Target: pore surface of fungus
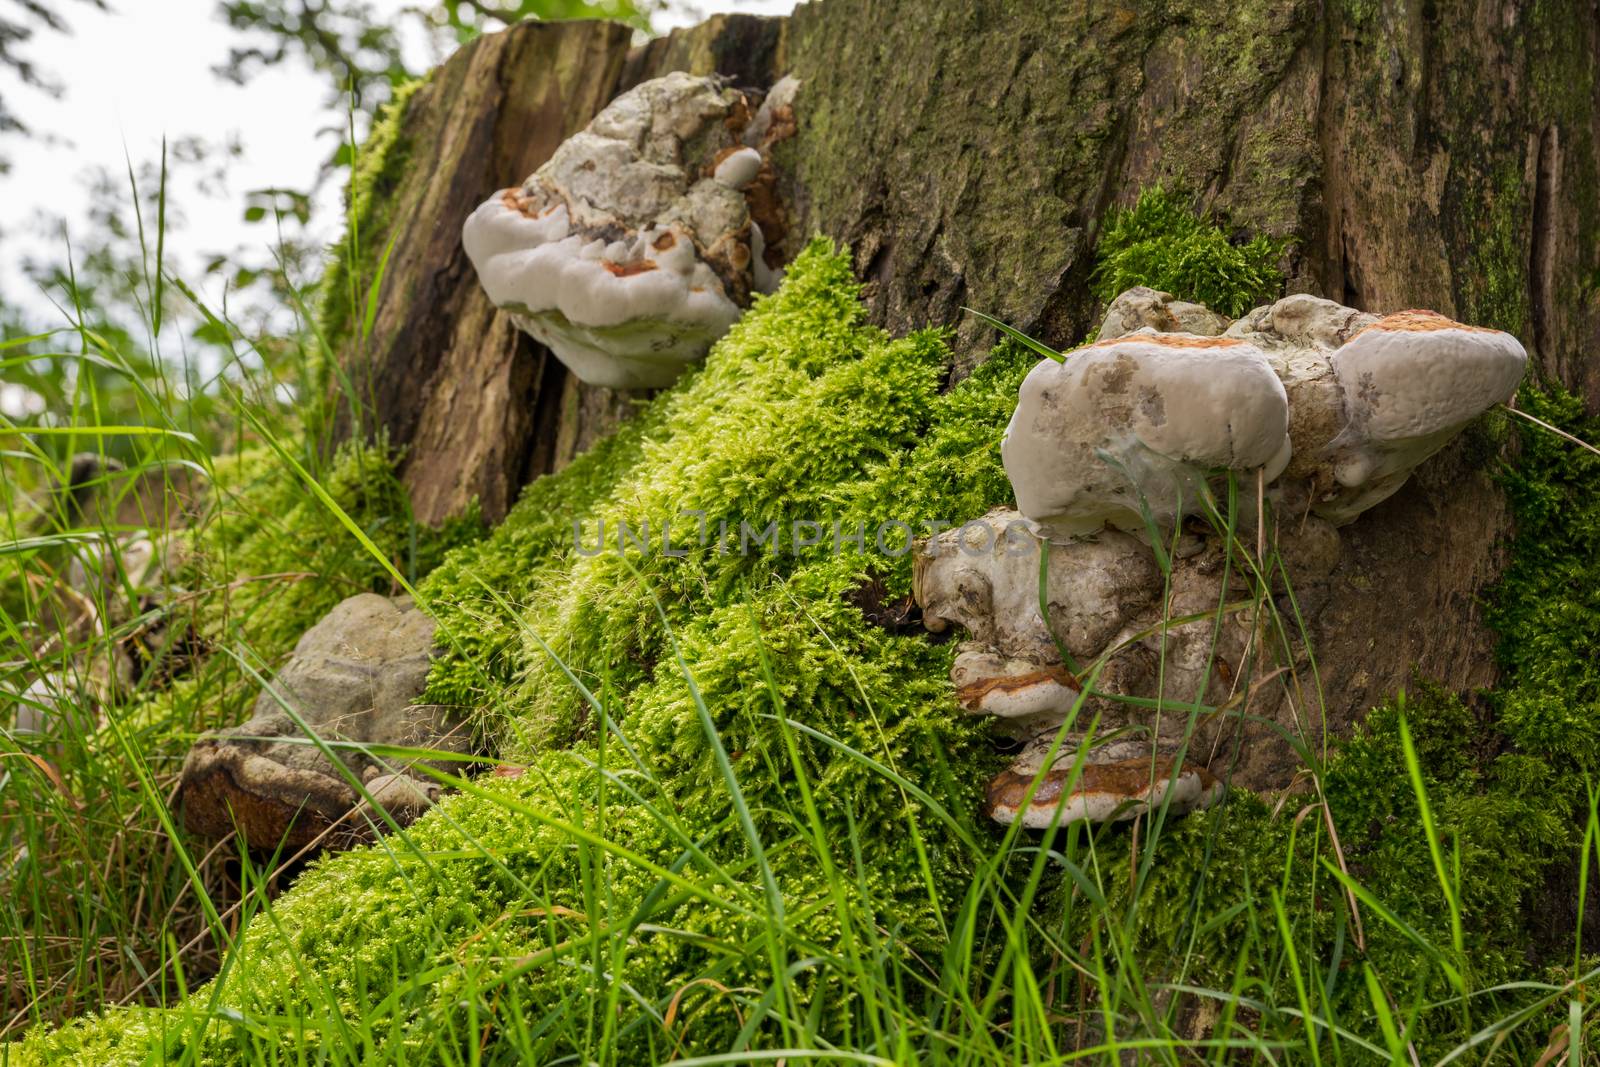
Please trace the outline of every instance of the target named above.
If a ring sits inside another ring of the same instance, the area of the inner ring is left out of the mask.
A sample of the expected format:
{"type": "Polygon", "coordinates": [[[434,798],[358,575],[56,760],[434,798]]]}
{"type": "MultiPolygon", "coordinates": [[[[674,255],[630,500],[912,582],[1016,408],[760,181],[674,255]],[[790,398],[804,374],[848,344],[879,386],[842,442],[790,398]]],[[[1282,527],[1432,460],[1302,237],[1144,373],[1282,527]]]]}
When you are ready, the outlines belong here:
{"type": "Polygon", "coordinates": [[[1222,794],[1222,784],[1204,767],[1178,759],[1175,750],[1163,750],[1137,739],[1118,739],[1083,751],[1066,738],[1045,768],[1055,737],[1045,734],[1029,744],[1013,763],[988,784],[985,802],[986,814],[1003,825],[1019,821],[1031,830],[1086,821],[1098,823],[1127,820],[1165,805],[1170,814],[1181,814],[1212,805],[1222,794]]]}

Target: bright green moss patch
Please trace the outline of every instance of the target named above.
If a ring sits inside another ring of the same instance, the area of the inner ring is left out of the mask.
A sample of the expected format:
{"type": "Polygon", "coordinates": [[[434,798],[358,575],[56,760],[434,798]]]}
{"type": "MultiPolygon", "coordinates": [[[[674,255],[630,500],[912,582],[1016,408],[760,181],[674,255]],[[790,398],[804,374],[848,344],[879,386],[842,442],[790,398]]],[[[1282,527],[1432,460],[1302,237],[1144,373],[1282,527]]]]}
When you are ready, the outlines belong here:
{"type": "MultiPolygon", "coordinates": [[[[1600,778],[1600,491],[1600,458],[1540,429],[1521,428],[1517,452],[1502,476],[1517,522],[1515,553],[1490,608],[1490,621],[1505,637],[1499,652],[1510,683],[1499,693],[1498,706],[1503,726],[1524,750],[1550,755],[1553,765],[1570,774],[1581,771],[1600,778]]],[[[1544,393],[1525,388],[1518,401],[1522,409],[1589,442],[1600,441],[1600,419],[1586,416],[1580,399],[1561,392],[1544,393]]]]}
{"type": "Polygon", "coordinates": [[[1285,244],[1260,234],[1245,242],[1237,242],[1218,224],[1195,214],[1180,195],[1158,186],[1143,191],[1134,207],[1113,213],[1097,245],[1097,265],[1093,280],[1095,295],[1107,303],[1129,288],[1142,285],[1170,293],[1180,299],[1196,302],[1233,319],[1278,297],[1282,282],[1279,264],[1285,244]]]}
{"type": "Polygon", "coordinates": [[[638,462],[644,437],[661,423],[662,410],[658,405],[629,421],[555,475],[541,477],[526,488],[504,522],[482,542],[451,555],[425,579],[419,590],[449,643],[449,654],[436,663],[430,677],[428,700],[464,706],[488,706],[523,667],[518,613],[529,608],[536,589],[553,587],[564,578],[574,540],[573,524],[610,496],[620,479],[638,462]]]}
{"type": "MultiPolygon", "coordinates": [[[[592,727],[583,700],[566,679],[569,669],[587,686],[624,692],[677,673],[656,603],[687,644],[698,640],[702,626],[739,628],[716,613],[760,611],[767,638],[815,644],[819,628],[835,636],[860,630],[858,611],[844,609],[846,595],[870,577],[884,581],[894,597],[910,592],[908,535],[925,536],[928,522],[961,522],[1010,495],[998,461],[998,443],[1027,361],[1014,354],[997,358],[948,396],[940,393],[947,350],[932,331],[893,341],[866,327],[847,265],[818,247],[799,262],[780,299],[761,302],[707,362],[635,423],[568,470],[535,483],[491,538],[449,559],[420,590],[458,645],[433,674],[432,699],[489,706],[510,751],[568,743],[592,727]]],[[[727,669],[749,671],[753,665],[747,649],[727,669]]],[[[730,693],[750,688],[729,677],[730,693]]],[[[871,663],[861,648],[849,657],[871,663]]]]}

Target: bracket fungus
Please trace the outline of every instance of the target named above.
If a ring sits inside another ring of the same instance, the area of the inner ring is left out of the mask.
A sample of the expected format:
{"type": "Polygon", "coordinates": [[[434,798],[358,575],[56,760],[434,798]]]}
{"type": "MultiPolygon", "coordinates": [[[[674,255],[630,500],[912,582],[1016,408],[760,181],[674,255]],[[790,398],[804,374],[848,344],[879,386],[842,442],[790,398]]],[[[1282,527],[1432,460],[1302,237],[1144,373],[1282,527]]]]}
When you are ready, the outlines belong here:
{"type": "MultiPolygon", "coordinates": [[[[749,98],[720,79],[677,72],[641,84],[613,100],[587,127],[561,144],[549,160],[519,187],[498,191],[475,210],[463,226],[463,245],[490,300],[587,383],[618,388],[654,388],[669,385],[731,326],[754,293],[775,288],[778,276],[772,262],[779,233],[763,234],[759,217],[773,214],[768,148],[784,131],[771,109],[757,113],[763,133],[755,137],[749,98]]],[[[784,96],[791,130],[793,87],[784,87],[784,96]]]]}
{"type": "MultiPolygon", "coordinates": [[[[999,508],[959,528],[944,531],[918,546],[912,583],[925,628],[938,634],[960,625],[969,637],[958,646],[951,674],[957,702],[968,712],[995,716],[1003,732],[1027,736],[1054,729],[1069,716],[1082,691],[1089,665],[1099,664],[1091,706],[1103,713],[1116,713],[1105,695],[1189,699],[1200,690],[1210,699],[1224,700],[1250,646],[1254,614],[1239,608],[1216,617],[1227,574],[1219,542],[1186,531],[1177,539],[1167,578],[1150,546],[1131,534],[1105,528],[1092,537],[1049,539],[1018,512],[999,508]],[[1041,551],[1047,551],[1045,598],[1049,624],[1040,609],[1041,551]]],[[[1296,588],[1309,587],[1333,568],[1338,546],[1330,526],[1314,518],[1284,539],[1297,560],[1292,567],[1296,588]]]]}
{"type": "MultiPolygon", "coordinates": [[[[1163,743],[1118,742],[1086,752],[1080,778],[1067,782],[1078,753],[1070,745],[1040,773],[1056,729],[1087,708],[1109,729],[1150,725],[1149,708],[1222,710],[1245,702],[1255,720],[1303,714],[1284,693],[1259,693],[1259,686],[1304,653],[1298,636],[1272,626],[1260,600],[1289,597],[1302,624],[1311,625],[1333,589],[1342,543],[1337,529],[1400,489],[1412,471],[1480,414],[1514,395],[1527,355],[1514,337],[1419,310],[1379,317],[1302,293],[1254,310],[1234,323],[1150,289],[1134,289],[1114,300],[1096,342],[1034,367],[1023,382],[1001,449],[1018,510],[999,509],[918,545],[913,592],[928,630],[966,629],[951,672],[957,702],[968,712],[993,715],[1004,733],[1032,738],[1016,761],[990,784],[987,807],[993,819],[1030,826],[1129,818],[1167,800],[1176,812],[1210,804],[1221,787],[1199,763],[1178,765],[1163,743]],[[1248,475],[1260,494],[1227,537],[1195,519],[1202,492],[1225,472],[1248,475]],[[1240,596],[1240,533],[1265,544],[1269,522],[1275,560],[1261,599],[1240,596]]],[[[1195,751],[1218,752],[1224,716],[1207,713],[1195,751]]]]}
{"type": "Polygon", "coordinates": [[[180,782],[185,826],[203,836],[220,839],[236,829],[251,848],[268,849],[282,843],[293,850],[319,843],[345,846],[364,836],[364,823],[357,815],[366,805],[348,780],[353,773],[364,781],[370,797],[403,824],[425,809],[439,791],[433,783],[398,771],[368,752],[366,746],[394,746],[462,754],[471,752],[469,731],[450,709],[418,703],[434,651],[435,622],[408,601],[362,592],[343,601],[301,636],[292,656],[257,699],[250,719],[236,727],[208,732],[197,739],[185,761],[180,782]],[[306,737],[306,729],[340,746],[334,753],[344,767],[335,767],[323,749],[306,737]]]}
{"type": "Polygon", "coordinates": [[[914,564],[914,595],[928,630],[941,633],[954,624],[967,629],[970,638],[959,647],[952,674],[958,700],[967,711],[998,716],[1017,732],[1052,728],[1067,717],[1082,687],[1062,661],[1056,643],[1057,636],[1073,658],[1085,661],[1098,655],[1160,584],[1160,574],[1151,551],[1131,536],[1112,530],[1095,539],[1052,542],[1041,537],[1037,526],[1014,510],[998,509],[957,529],[941,533],[920,547],[914,564]],[[1039,611],[1040,549],[1048,549],[1048,596],[1052,623],[1047,627],[1039,611]]]}
{"type": "Polygon", "coordinates": [[[1120,739],[1089,748],[1079,766],[1080,746],[1064,738],[1047,770],[1044,763],[1056,738],[1047,734],[1032,741],[1017,760],[988,785],[984,806],[989,817],[1002,825],[1020,821],[1025,828],[1038,829],[1084,821],[1099,823],[1127,820],[1164,806],[1174,815],[1208,807],[1223,795],[1222,783],[1205,768],[1176,758],[1176,754],[1135,739],[1120,739]]]}
{"type": "Polygon", "coordinates": [[[1526,350],[1512,335],[1497,330],[1464,325],[1431,311],[1408,310],[1381,317],[1306,295],[1296,295],[1253,311],[1228,328],[1226,336],[1249,341],[1266,351],[1289,394],[1294,455],[1279,489],[1293,492],[1300,481],[1311,511],[1337,525],[1347,524],[1400,489],[1414,469],[1488,409],[1513,397],[1527,365],[1526,350]]]}
{"type": "Polygon", "coordinates": [[[1262,351],[1240,339],[1160,332],[1147,328],[1078,349],[1061,362],[1043,359],[1023,381],[1017,406],[1002,445],[1002,458],[1021,512],[1058,535],[1088,534],[1107,524],[1129,529],[1142,529],[1145,506],[1164,527],[1197,510],[1203,483],[1212,469],[1265,470],[1268,480],[1276,477],[1290,461],[1288,401],[1283,386],[1262,351]]]}
{"type": "Polygon", "coordinates": [[[1527,352],[1514,337],[1501,331],[1464,325],[1432,312],[1413,310],[1385,316],[1336,349],[1328,359],[1343,393],[1345,428],[1330,444],[1333,479],[1341,489],[1318,510],[1334,522],[1347,521],[1396,492],[1416,466],[1436,452],[1490,406],[1512,400],[1526,368],[1527,352]]]}

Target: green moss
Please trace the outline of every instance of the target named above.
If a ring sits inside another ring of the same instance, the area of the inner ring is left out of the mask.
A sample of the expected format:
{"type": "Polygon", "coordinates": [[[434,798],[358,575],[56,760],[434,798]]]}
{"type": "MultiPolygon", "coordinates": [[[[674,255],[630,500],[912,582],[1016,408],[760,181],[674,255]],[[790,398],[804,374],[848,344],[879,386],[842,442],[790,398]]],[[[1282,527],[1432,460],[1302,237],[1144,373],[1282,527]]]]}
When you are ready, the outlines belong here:
{"type": "Polygon", "coordinates": [[[1482,178],[1485,188],[1469,190],[1463,186],[1456,199],[1462,235],[1471,235],[1466,247],[1472,267],[1457,274],[1458,298],[1464,320],[1488,325],[1528,338],[1529,312],[1527,283],[1529,238],[1526,221],[1532,210],[1525,191],[1521,165],[1504,164],[1492,169],[1482,178]]]}
{"type": "Polygon", "coordinates": [[[331,248],[329,260],[318,289],[316,318],[329,353],[337,353],[357,324],[357,312],[387,247],[381,237],[389,232],[389,220],[398,206],[395,195],[404,176],[413,145],[406,133],[406,115],[411,98],[428,80],[424,78],[399,86],[376,119],[368,137],[356,157],[347,194],[347,227],[338,244],[331,248]]]}
{"type": "MultiPolygon", "coordinates": [[[[976,930],[1000,925],[994,902],[975,890],[992,832],[973,826],[977,788],[997,765],[982,726],[955,713],[947,682],[952,650],[870,625],[851,597],[870,578],[897,595],[909,588],[908,557],[789,547],[795,519],[873,532],[881,521],[961,520],[1009,497],[997,446],[1030,357],[1005,347],[954,389],[941,393],[947,351],[936,332],[893,340],[866,325],[845,257],[815,244],[795,262],[780,293],[758,302],[706,362],[603,448],[532,487],[492,537],[451,553],[421,588],[453,644],[430,680],[435,698],[474,705],[504,753],[528,766],[519,777],[490,779],[440,806],[401,842],[323,860],[247,934],[227,977],[177,1011],[122,1013],[31,1036],[24,1053],[109,1058],[157,1043],[169,1057],[188,1047],[216,1060],[282,1052],[292,1037],[337,1055],[341,1018],[360,1017],[370,1060],[490,1039],[490,1054],[538,1061],[593,1052],[599,1041],[623,1063],[781,1042],[780,1024],[740,1016],[792,962],[799,1016],[837,1046],[881,1046],[852,951],[882,958],[885,984],[922,974],[930,987],[901,990],[915,1010],[950,1011],[949,982],[981,988],[999,957],[988,937],[954,943],[950,924],[969,914],[976,930]],[[693,510],[711,530],[778,523],[780,553],[723,551],[676,526],[681,557],[616,547],[618,524],[653,532],[693,510]],[[785,917],[781,943],[806,959],[773,959],[775,910],[739,816],[758,834],[785,917]],[[677,992],[699,990],[694,1026],[669,1032],[661,1017],[677,992]],[[588,556],[573,544],[573,521],[591,547],[604,519],[609,551],[588,556]],[[254,1020],[330,1019],[302,1035],[254,1020]],[[567,670],[597,695],[609,725],[570,683],[567,670]],[[213,1020],[204,1040],[184,1025],[184,1010],[213,1020]],[[719,747],[737,775],[740,805],[723,776],[719,747]],[[815,795],[821,831],[806,820],[806,785],[815,795]],[[929,798],[914,797],[883,770],[902,773],[929,798]]],[[[1425,686],[1379,709],[1321,770],[1321,793],[1341,842],[1333,852],[1315,795],[1289,796],[1281,810],[1246,794],[1138,840],[1115,826],[1093,835],[1089,857],[1108,906],[1088,908],[1079,876],[1053,878],[1029,916],[1075,946],[1124,929],[1139,973],[1288,1006],[1296,997],[1271,898],[1320,987],[1318,1008],[1352,1031],[1380,1041],[1361,969],[1370,965],[1416,1014],[1407,1033],[1430,1058],[1533,996],[1504,984],[1539,972],[1526,922],[1552,865],[1569,856],[1586,773],[1595,769],[1600,691],[1600,515],[1594,458],[1542,434],[1526,434],[1504,477],[1519,529],[1512,564],[1491,598],[1506,674],[1499,690],[1471,703],[1425,686]],[[1458,953],[1400,739],[1404,714],[1463,918],[1458,953]],[[1363,905],[1361,943],[1328,865],[1336,856],[1384,906],[1363,905]],[[1458,969],[1475,996],[1462,1007],[1439,960],[1458,969]]],[[[1203,229],[1177,202],[1157,195],[1130,214],[1125,249],[1203,229]]],[[[1600,436],[1574,399],[1528,392],[1523,407],[1580,435],[1600,436]]],[[[1556,1019],[1515,1033],[1501,1050],[1511,1063],[1535,1059],[1556,1019]]],[[[1061,963],[1041,952],[1037,974],[1061,963]]]]}
{"type": "MultiPolygon", "coordinates": [[[[1501,722],[1517,744],[1529,752],[1549,753],[1553,764],[1568,775],[1567,792],[1577,791],[1576,773],[1600,774],[1600,627],[1600,503],[1594,488],[1600,481],[1600,457],[1536,428],[1519,432],[1520,447],[1502,475],[1517,524],[1515,553],[1490,607],[1489,620],[1505,638],[1499,651],[1509,682],[1497,696],[1501,722]]],[[[1525,388],[1519,398],[1520,408],[1587,441],[1600,440],[1600,419],[1586,417],[1581,400],[1566,393],[1525,388]]]]}
{"type": "MultiPolygon", "coordinates": [[[[585,1000],[599,980],[572,969],[573,951],[530,966],[516,964],[599,927],[635,930],[606,942],[605,970],[644,999],[622,999],[615,1038],[623,1062],[663,1059],[672,1050],[646,1009],[698,977],[741,987],[770,979],[760,887],[706,723],[730,755],[796,941],[827,958],[842,952],[847,931],[895,954],[939,956],[947,915],[938,895],[972,877],[972,853],[959,845],[995,760],[981,723],[955,713],[948,688],[951,649],[869,624],[850,595],[872,576],[900,595],[910,588],[910,556],[878,554],[872,543],[880,521],[965,518],[1005,493],[997,446],[1028,357],[1009,348],[948,394],[941,391],[948,351],[934,331],[895,341],[866,324],[846,258],[819,242],[796,259],[779,294],[758,302],[705,362],[606,447],[533,486],[493,537],[453,553],[421,588],[456,642],[432,681],[445,694],[476,697],[505,751],[529,762],[525,774],[450,801],[412,829],[410,851],[363,850],[324,861],[250,934],[218,996],[241,1019],[383,1004],[393,1017],[395,1046],[467,1025],[459,990],[504,985],[516,998],[489,1009],[535,1018],[585,1000]],[[658,525],[691,508],[705,511],[709,526],[779,523],[782,552],[741,554],[691,540],[683,556],[574,550],[573,518],[658,525]],[[909,772],[960,822],[941,821],[871,765],[798,728],[787,739],[772,717],[776,710],[885,766],[909,772]],[[865,528],[865,551],[789,550],[794,519],[865,528]],[[534,634],[606,702],[628,742],[594,728],[593,715],[534,634]],[[617,848],[722,889],[687,900],[617,848]],[[808,781],[824,823],[820,841],[805,828],[799,777],[808,781]],[[549,819],[588,826],[614,845],[607,857],[549,819]],[[844,876],[831,878],[817,854],[858,838],[867,855],[831,854],[844,876]]],[[[844,1042],[865,1022],[844,969],[816,962],[796,984],[826,1034],[844,1042]]],[[[82,1025],[36,1040],[51,1051],[129,1038],[150,1022],[142,1015],[82,1025]]],[[[733,1010],[702,1015],[684,1049],[730,1048],[740,1027],[733,1010]]],[[[221,1026],[206,1043],[218,1058],[242,1053],[254,1040],[248,1026],[221,1026]]],[[[542,1039],[536,1059],[573,1047],[565,1032],[542,1039]]]]}
{"type": "Polygon", "coordinates": [[[523,668],[519,616],[533,604],[535,591],[560,582],[572,555],[575,519],[580,521],[611,496],[621,478],[639,462],[645,437],[658,430],[664,410],[659,404],[629,421],[555,475],[540,478],[528,486],[502,524],[485,540],[451,555],[423,581],[419,590],[450,646],[449,654],[436,663],[430,676],[428,700],[464,706],[489,706],[523,668]]]}
{"type": "Polygon", "coordinates": [[[561,475],[536,482],[503,525],[485,542],[449,560],[421,589],[461,650],[434,670],[433,699],[518,709],[500,724],[510,751],[569,743],[586,728],[585,704],[565,680],[569,668],[588,685],[608,684],[624,693],[652,679],[668,652],[654,597],[673,626],[705,621],[708,606],[747,602],[780,583],[808,580],[812,595],[836,599],[872,573],[897,596],[909,592],[909,555],[882,555],[874,544],[880,524],[899,520],[922,534],[925,520],[960,521],[1008,495],[997,446],[1025,361],[1015,353],[999,359],[949,397],[939,395],[946,352],[936,333],[893,342],[865,329],[845,261],[813,251],[779,303],[760,304],[710,361],[617,438],[561,475]],[[776,524],[780,551],[737,552],[744,526],[752,538],[776,524]],[[822,544],[794,553],[795,527],[822,544]],[[641,554],[635,539],[617,552],[624,529],[652,547],[641,554]],[[864,553],[844,539],[863,529],[864,553]],[[836,527],[845,554],[830,559],[836,527]],[[659,551],[665,535],[682,557],[659,551]],[[592,554],[603,536],[607,551],[592,554]]]}
{"type": "Polygon", "coordinates": [[[1142,285],[1170,293],[1179,299],[1197,302],[1233,319],[1279,295],[1282,283],[1279,267],[1285,244],[1260,234],[1246,242],[1234,242],[1219,224],[1197,216],[1180,195],[1156,186],[1142,192],[1134,207],[1114,213],[1099,241],[1093,284],[1098,297],[1107,303],[1128,288],[1142,285]]]}

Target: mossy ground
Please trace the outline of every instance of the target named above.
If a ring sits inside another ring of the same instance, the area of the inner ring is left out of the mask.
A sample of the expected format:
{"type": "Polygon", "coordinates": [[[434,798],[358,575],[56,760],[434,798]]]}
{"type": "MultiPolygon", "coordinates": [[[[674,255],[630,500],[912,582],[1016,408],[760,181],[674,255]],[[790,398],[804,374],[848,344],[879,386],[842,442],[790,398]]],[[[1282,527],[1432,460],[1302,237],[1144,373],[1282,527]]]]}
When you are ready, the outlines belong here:
{"type": "MultiPolygon", "coordinates": [[[[1423,690],[1380,710],[1320,771],[1326,818],[1310,796],[1275,807],[1246,795],[1135,841],[1125,828],[1057,835],[1045,852],[975,821],[977,790],[999,761],[981,726],[957,713],[947,683],[951,649],[868,623],[852,595],[871,579],[891,598],[909,590],[909,557],[874,551],[873,534],[882,522],[961,521],[1009,498],[996,447],[1030,358],[1004,347],[953,390],[940,392],[947,352],[936,332],[894,340],[865,325],[845,257],[815,244],[697,370],[615,438],[561,474],[535,482],[501,529],[450,554],[419,587],[451,645],[430,680],[433,698],[478,707],[485,731],[520,774],[480,779],[398,838],[321,862],[246,930],[225,975],[171,1011],[124,1011],[29,1036],[20,1057],[95,1062],[185,1052],[216,1060],[292,1057],[534,1060],[571,1056],[626,1063],[790,1045],[871,1048],[890,1058],[936,1060],[976,1047],[1001,1058],[1073,1047],[1085,1022],[1171,1038],[1149,982],[1209,988],[1289,1063],[1308,1059],[1304,1012],[1384,1049],[1383,1009],[1394,1011],[1415,1047],[1433,1057],[1549,991],[1500,983],[1545,976],[1524,922],[1550,866],[1574,856],[1594,757],[1600,528],[1593,461],[1554,439],[1527,433],[1505,476],[1520,530],[1513,564],[1493,597],[1507,681],[1487,700],[1423,690]],[[616,549],[618,524],[653,531],[697,511],[710,531],[778,522],[780,552],[746,554],[699,542],[697,515],[672,538],[684,556],[616,549]],[[795,520],[865,529],[866,551],[789,550],[795,520]],[[1333,872],[1328,822],[1364,898],[1361,933],[1333,872]],[[574,546],[574,518],[589,549],[604,519],[610,550],[592,556],[574,546]],[[1416,742],[1415,778],[1405,752],[1402,721],[1416,742]],[[1430,799],[1432,822],[1419,815],[1417,783],[1430,799]]],[[[1533,1062],[1566,1008],[1561,998],[1503,1046],[1500,1063],[1533,1062]]],[[[1573,400],[1530,393],[1523,403],[1580,434],[1596,435],[1573,400]]]]}
{"type": "MultiPolygon", "coordinates": [[[[869,624],[851,594],[874,578],[894,597],[909,593],[910,561],[902,534],[875,546],[879,524],[955,518],[978,512],[1004,488],[997,443],[1026,359],[1003,353],[951,393],[940,393],[948,353],[934,331],[896,341],[866,326],[846,260],[818,244],[799,259],[780,295],[759,303],[699,370],[611,440],[557,476],[537,482],[494,535],[453,555],[419,587],[452,647],[433,675],[434,698],[479,707],[503,757],[529,762],[522,776],[455,799],[413,829],[406,849],[361,851],[320,864],[251,935],[221,995],[246,1016],[280,1012],[335,990],[343,1012],[393,993],[410,1019],[462,1026],[446,982],[394,984],[480,942],[501,963],[566,940],[569,912],[612,925],[648,918],[659,934],[607,947],[612,973],[653,996],[698,976],[745,984],[774,961],[748,958],[738,947],[762,944],[759,886],[716,754],[727,752],[778,890],[790,904],[787,931],[800,942],[838,953],[845,927],[879,948],[938,955],[945,920],[935,890],[972,877],[953,833],[879,770],[832,747],[842,743],[941,795],[969,835],[979,789],[997,761],[977,723],[950,712],[947,682],[950,650],[869,624]],[[675,557],[657,552],[663,520],[704,511],[707,528],[780,525],[778,548],[700,544],[693,521],[673,536],[675,557]],[[810,794],[832,842],[859,839],[852,827],[870,827],[871,855],[832,857],[852,875],[832,884],[797,814],[810,794]],[[651,552],[584,554],[574,544],[573,519],[607,522],[652,530],[651,552]],[[678,899],[659,871],[688,861],[690,872],[729,880],[705,898],[678,899]],[[584,826],[601,817],[608,846],[644,859],[571,852],[573,836],[544,817],[584,826]],[[822,523],[830,536],[810,549],[793,550],[794,521],[822,523]],[[834,552],[832,523],[865,536],[834,552]],[[776,727],[778,713],[833,740],[776,727]],[[597,708],[564,676],[567,669],[599,698],[597,708]],[[604,730],[599,709],[620,724],[618,737],[604,730]],[[448,853],[477,852],[475,859],[431,860],[448,853]]],[[[850,990],[821,970],[794,983],[837,1039],[861,1024],[850,990]]],[[[520,1011],[546,1011],[575,997],[569,960],[559,957],[518,981],[520,1011]]],[[[659,1057],[660,1024],[625,999],[616,1048],[659,1057]]],[[[141,1030],[158,1017],[137,1013],[49,1038],[56,1050],[129,1026],[141,1030]]],[[[739,1033],[733,1012],[696,1026],[693,1047],[727,1047],[739,1033]]],[[[211,1033],[207,1047],[221,1055],[251,1043],[249,1029],[211,1033]]]]}

